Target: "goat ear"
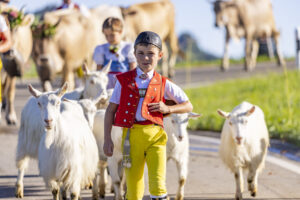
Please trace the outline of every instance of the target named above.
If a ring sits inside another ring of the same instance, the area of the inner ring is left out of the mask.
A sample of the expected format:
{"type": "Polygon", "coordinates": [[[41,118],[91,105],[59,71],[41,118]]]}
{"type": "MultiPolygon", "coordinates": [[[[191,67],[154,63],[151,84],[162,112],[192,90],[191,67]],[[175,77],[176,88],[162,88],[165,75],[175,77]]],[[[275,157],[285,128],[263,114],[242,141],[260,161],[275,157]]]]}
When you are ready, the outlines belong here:
{"type": "Polygon", "coordinates": [[[219,109],[217,110],[218,114],[224,118],[229,118],[230,114],[226,112],[219,109]]]}
{"type": "Polygon", "coordinates": [[[245,116],[250,116],[255,110],[255,106],[251,106],[253,107],[251,108],[246,112],[245,116]]]}
{"type": "Polygon", "coordinates": [[[103,67],[101,71],[107,74],[109,72],[112,61],[111,59],[108,63],[109,64],[107,64],[103,67]]]}
{"type": "Polygon", "coordinates": [[[37,98],[43,93],[39,91],[34,88],[33,87],[31,84],[28,84],[28,89],[31,94],[35,97],[37,98]]]}
{"type": "Polygon", "coordinates": [[[86,63],[84,63],[83,62],[82,69],[84,73],[84,75],[88,76],[89,74],[90,76],[90,72],[88,68],[86,63]]]}
{"type": "Polygon", "coordinates": [[[58,90],[57,95],[59,97],[61,97],[67,92],[68,88],[68,84],[66,81],[63,86],[58,90]]]}
{"type": "Polygon", "coordinates": [[[193,112],[189,112],[188,114],[188,118],[198,118],[202,116],[202,114],[195,113],[193,112]]]}
{"type": "Polygon", "coordinates": [[[78,101],[67,99],[68,98],[63,98],[63,101],[70,102],[76,104],[77,102],[78,101]]]}

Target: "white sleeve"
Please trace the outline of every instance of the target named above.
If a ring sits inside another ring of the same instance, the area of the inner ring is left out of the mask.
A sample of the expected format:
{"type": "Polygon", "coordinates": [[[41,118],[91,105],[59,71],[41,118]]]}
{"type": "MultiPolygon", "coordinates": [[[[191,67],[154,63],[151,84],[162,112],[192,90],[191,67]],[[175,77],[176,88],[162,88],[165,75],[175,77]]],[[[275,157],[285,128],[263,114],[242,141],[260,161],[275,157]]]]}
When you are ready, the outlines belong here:
{"type": "Polygon", "coordinates": [[[176,102],[177,103],[181,103],[185,102],[189,100],[187,96],[183,90],[178,86],[172,82],[168,80],[166,80],[165,91],[164,95],[165,99],[170,100],[172,100],[176,102]]]}
{"type": "Polygon", "coordinates": [[[134,53],[134,49],[133,44],[128,44],[128,55],[127,55],[129,63],[133,63],[137,61],[136,60],[134,53]]]}
{"type": "Polygon", "coordinates": [[[103,65],[104,63],[104,54],[103,47],[104,46],[100,45],[96,47],[93,54],[93,59],[97,65],[103,65]]]}
{"type": "Polygon", "coordinates": [[[4,32],[8,30],[8,26],[7,25],[4,17],[0,15],[0,32],[4,32]]]}
{"type": "Polygon", "coordinates": [[[117,80],[115,85],[114,90],[110,99],[110,102],[113,103],[118,104],[120,103],[121,87],[121,86],[118,80],[117,80]]]}

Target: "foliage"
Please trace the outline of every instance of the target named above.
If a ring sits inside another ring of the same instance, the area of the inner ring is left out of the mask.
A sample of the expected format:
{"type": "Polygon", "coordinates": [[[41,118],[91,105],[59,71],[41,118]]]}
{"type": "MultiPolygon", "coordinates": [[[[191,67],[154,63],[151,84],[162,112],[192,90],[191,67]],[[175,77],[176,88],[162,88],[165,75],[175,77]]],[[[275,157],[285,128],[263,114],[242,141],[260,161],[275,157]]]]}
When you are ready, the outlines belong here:
{"type": "Polygon", "coordinates": [[[33,35],[34,38],[38,38],[41,39],[46,38],[50,38],[54,36],[56,32],[56,29],[57,25],[54,25],[42,22],[37,22],[35,21],[31,27],[33,35]]]}
{"type": "Polygon", "coordinates": [[[10,28],[13,29],[22,23],[22,22],[24,18],[24,13],[22,11],[18,11],[10,9],[11,10],[5,11],[3,11],[2,14],[7,17],[8,20],[10,24],[10,28]]]}
{"type": "Polygon", "coordinates": [[[258,76],[253,78],[219,82],[209,86],[186,90],[187,93],[194,107],[194,111],[203,114],[203,117],[198,119],[197,121],[190,121],[189,128],[196,130],[209,130],[220,131],[225,120],[219,116],[216,111],[219,108],[225,111],[230,111],[244,100],[257,105],[264,111],[267,124],[271,137],[285,140],[300,145],[300,78],[300,73],[297,71],[292,71],[285,74],[271,74],[267,76],[258,76]],[[287,79],[289,84],[287,89],[286,85],[287,79]]]}

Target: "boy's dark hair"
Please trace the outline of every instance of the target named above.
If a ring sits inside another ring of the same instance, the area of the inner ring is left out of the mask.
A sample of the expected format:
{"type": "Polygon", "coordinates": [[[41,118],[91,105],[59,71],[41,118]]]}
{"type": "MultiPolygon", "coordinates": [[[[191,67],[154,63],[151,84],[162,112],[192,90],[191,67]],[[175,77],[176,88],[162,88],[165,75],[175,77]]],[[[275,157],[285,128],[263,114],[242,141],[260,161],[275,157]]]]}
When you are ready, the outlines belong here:
{"type": "Polygon", "coordinates": [[[102,32],[105,29],[111,29],[113,31],[122,31],[123,29],[123,25],[122,21],[118,18],[114,17],[111,17],[107,18],[104,22],[102,26],[102,32]]]}
{"type": "Polygon", "coordinates": [[[154,32],[148,31],[143,31],[145,32],[141,32],[137,37],[134,44],[134,48],[136,49],[136,46],[139,45],[145,45],[143,46],[153,45],[157,47],[161,52],[162,48],[162,42],[160,36],[154,32]]]}

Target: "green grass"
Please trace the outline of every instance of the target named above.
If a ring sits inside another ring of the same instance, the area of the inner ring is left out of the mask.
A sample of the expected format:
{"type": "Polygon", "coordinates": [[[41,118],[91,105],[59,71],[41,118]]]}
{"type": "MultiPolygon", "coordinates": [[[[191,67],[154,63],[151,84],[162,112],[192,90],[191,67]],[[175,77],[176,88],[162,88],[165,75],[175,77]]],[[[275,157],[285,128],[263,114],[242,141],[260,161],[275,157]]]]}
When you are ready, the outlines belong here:
{"type": "Polygon", "coordinates": [[[191,120],[189,126],[190,129],[197,130],[207,130],[220,131],[225,120],[219,116],[216,111],[218,108],[229,112],[237,105],[243,101],[247,101],[261,107],[265,114],[265,117],[271,138],[277,138],[296,144],[300,146],[300,72],[296,71],[287,72],[287,75],[281,74],[271,74],[267,76],[258,76],[253,78],[219,82],[209,86],[185,90],[194,106],[194,111],[202,114],[204,116],[195,121],[191,120]]]}
{"type": "MultiPolygon", "coordinates": [[[[183,61],[177,62],[175,67],[177,68],[190,67],[199,67],[216,66],[220,66],[222,61],[221,59],[216,59],[214,60],[208,60],[190,61],[183,61]]],[[[257,63],[269,62],[273,62],[276,63],[276,59],[275,58],[271,59],[267,56],[258,56],[257,61],[257,63]]],[[[242,59],[230,59],[230,65],[243,65],[244,63],[244,58],[240,58],[242,59]]],[[[293,57],[289,57],[284,59],[286,60],[284,61],[293,61],[296,59],[293,57]]]]}

